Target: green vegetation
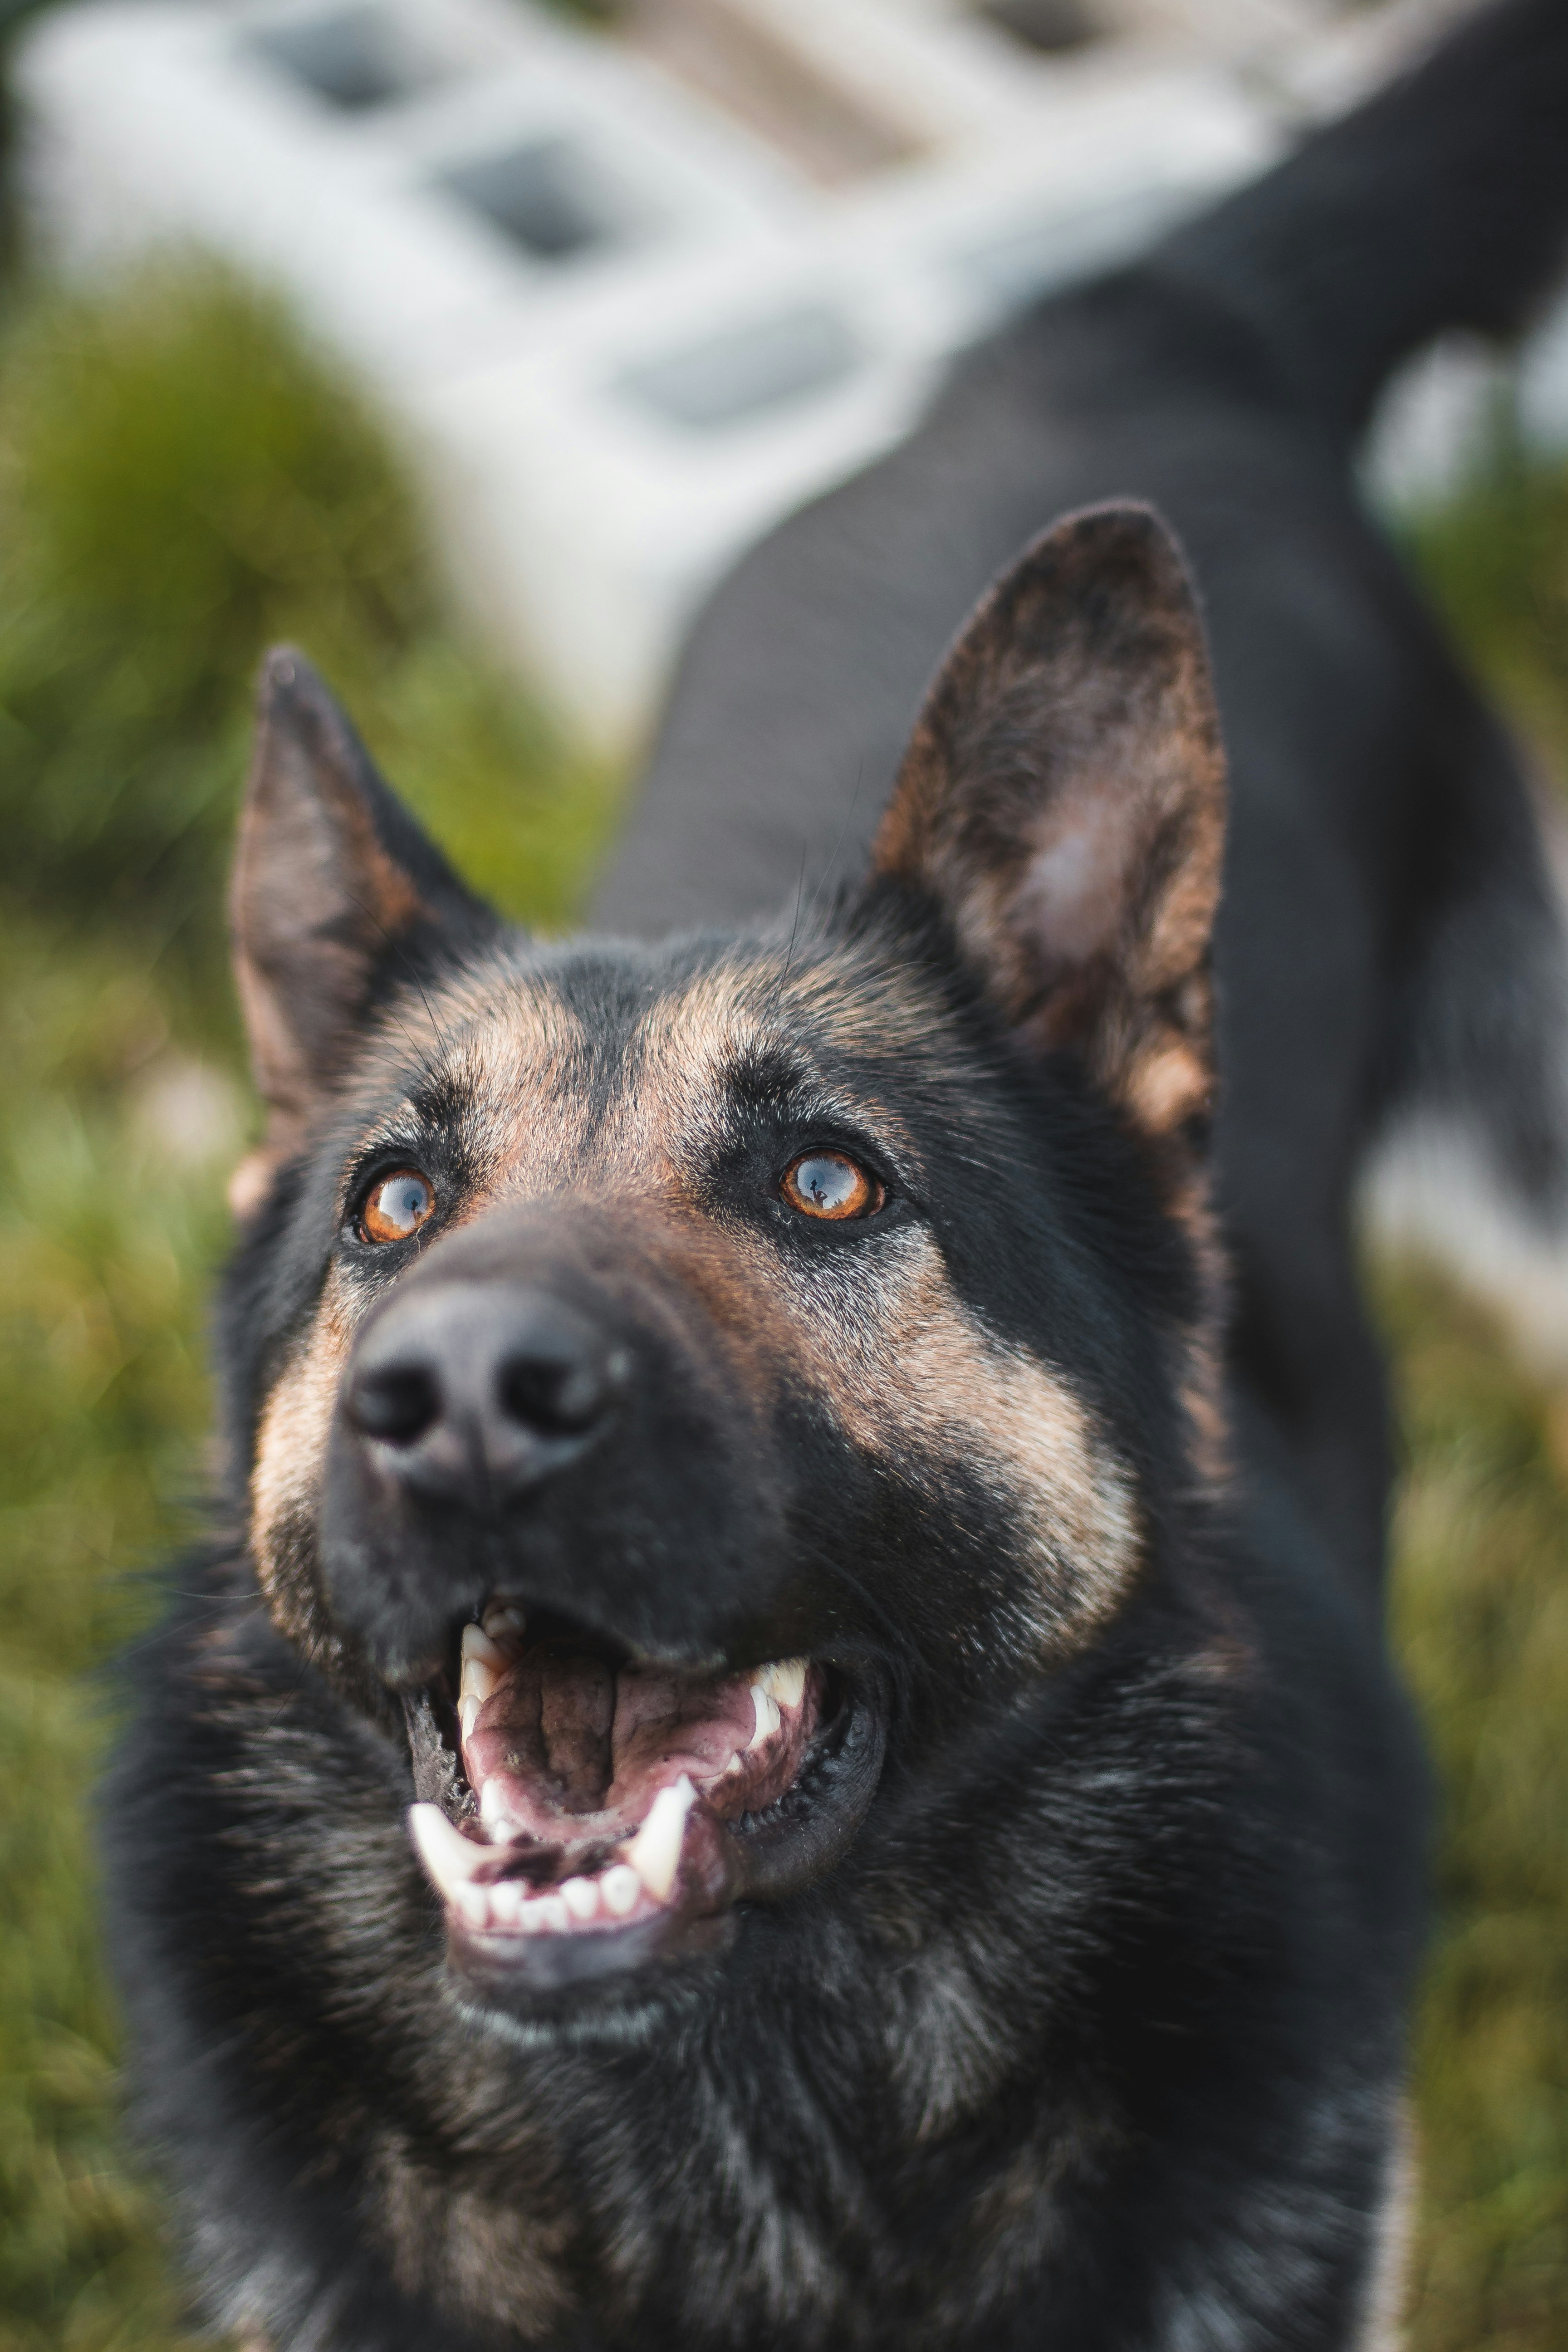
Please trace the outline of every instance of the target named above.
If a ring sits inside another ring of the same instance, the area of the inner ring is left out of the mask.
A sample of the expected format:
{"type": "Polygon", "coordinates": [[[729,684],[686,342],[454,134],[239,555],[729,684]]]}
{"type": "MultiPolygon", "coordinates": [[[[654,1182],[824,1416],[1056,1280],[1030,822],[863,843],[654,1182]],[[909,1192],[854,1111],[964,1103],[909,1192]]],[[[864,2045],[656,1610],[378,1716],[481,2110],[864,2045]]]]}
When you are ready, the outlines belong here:
{"type": "MultiPolygon", "coordinates": [[[[8,1055],[0,1188],[0,2346],[7,2352],[167,2352],[182,2338],[153,2195],[121,2153],[114,2115],[115,2022],[104,1990],[84,1803],[114,1717],[113,1683],[91,1673],[155,1606],[150,1566],[178,1533],[199,1478],[205,1402],[201,1330],[208,1274],[225,1243],[222,1180],[248,1121],[220,954],[221,873],[245,751],[249,673],[269,638],[300,640],[341,686],[378,754],[446,845],[512,908],[548,921],[568,911],[610,818],[611,794],[450,625],[399,472],[370,420],[267,305],[209,275],[145,279],[101,305],[37,295],[0,331],[0,968],[8,1055]]],[[[1546,2352],[1564,2340],[1568,2272],[1568,1412],[1507,1367],[1478,1319],[1408,1268],[1384,1276],[1410,1458],[1399,1518],[1398,1633],[1439,1755],[1447,1800],[1441,1922],[1418,2042],[1426,2185],[1415,2280],[1416,2352],[1546,2352]]],[[[1544,750],[1568,753],[1568,482],[1507,458],[1415,542],[1435,590],[1544,750]]]]}
{"type": "Polygon", "coordinates": [[[568,755],[543,720],[448,625],[412,504],[375,426],[268,305],[209,274],[143,278],[106,304],[34,297],[0,333],[0,962],[7,1055],[0,1162],[0,2347],[139,2352],[175,2341],[178,2312],[161,2256],[155,2203],[121,2152],[115,2127],[115,2031],[103,1984],[85,1804],[114,1714],[112,1682],[91,1674],[156,1605],[148,1570],[184,1524],[181,1500],[197,1492],[206,1403],[201,1328],[209,1274],[226,1242],[222,1181],[249,1121],[222,950],[223,869],[246,753],[251,674],[267,642],[289,636],[308,647],[364,721],[368,740],[447,850],[512,910],[549,923],[568,911],[610,817],[607,779],[568,755]]]}
{"type": "Polygon", "coordinates": [[[1413,1269],[1386,1270],[1381,1288],[1395,1353],[1408,1464],[1396,1521],[1395,1635],[1436,1754],[1445,1801],[1437,1926],[1416,2038],[1417,2122],[1423,2177],[1413,2299],[1413,2352],[1549,2352],[1568,2334],[1568,1474],[1560,1402],[1541,1396],[1501,1357],[1482,1319],[1413,1269]]]}
{"type": "Polygon", "coordinates": [[[214,274],[146,276],[106,307],[57,298],[26,306],[0,351],[0,816],[8,844],[6,886],[37,910],[125,926],[179,952],[184,970],[211,975],[220,949],[223,866],[249,724],[247,683],[268,641],[297,635],[333,681],[409,800],[500,898],[535,915],[563,915],[598,837],[606,806],[517,697],[447,625],[415,510],[381,436],[350,394],[291,335],[271,306],[214,274]]]}
{"type": "MultiPolygon", "coordinates": [[[[1418,1268],[1384,1268],[1380,1284],[1406,1450],[1396,1521],[1394,1632],[1436,1756],[1444,1802],[1437,1927],[1416,2039],[1417,2113],[1423,2181],[1413,2282],[1412,2352],[1554,2352],[1568,2340],[1568,1394],[1542,1391],[1508,1361],[1482,1318],[1418,1268]]],[[[1450,505],[1410,527],[1408,548],[1448,622],[1513,719],[1542,777],[1568,786],[1568,467],[1529,463],[1503,415],[1489,461],[1450,505]]]]}
{"type": "Polygon", "coordinates": [[[1407,548],[1446,618],[1560,787],[1568,784],[1568,466],[1533,464],[1520,446],[1511,415],[1505,406],[1497,415],[1489,458],[1463,490],[1439,511],[1413,520],[1405,533],[1407,548]]]}

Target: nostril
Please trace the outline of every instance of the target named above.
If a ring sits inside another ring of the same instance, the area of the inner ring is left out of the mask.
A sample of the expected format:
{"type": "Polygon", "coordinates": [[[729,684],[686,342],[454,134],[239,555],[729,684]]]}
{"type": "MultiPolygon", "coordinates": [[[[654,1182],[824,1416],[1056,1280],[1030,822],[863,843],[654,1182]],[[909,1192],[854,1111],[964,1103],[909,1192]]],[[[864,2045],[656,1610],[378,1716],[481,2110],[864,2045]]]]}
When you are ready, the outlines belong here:
{"type": "Polygon", "coordinates": [[[602,1417],[625,1376],[619,1353],[603,1359],[518,1352],[500,1367],[499,1391],[503,1409],[510,1419],[543,1435],[564,1435],[583,1433],[602,1417]]]}
{"type": "Polygon", "coordinates": [[[430,1368],[415,1363],[363,1369],[352,1383],[346,1402],[349,1417],[363,1433],[394,1444],[409,1445],[421,1437],[441,1415],[441,1396],[437,1378],[430,1368]]]}
{"type": "Polygon", "coordinates": [[[591,1367],[519,1358],[501,1367],[499,1390],[503,1408],[510,1419],[543,1434],[562,1434],[580,1433],[597,1418],[603,1403],[603,1386],[591,1367]]]}

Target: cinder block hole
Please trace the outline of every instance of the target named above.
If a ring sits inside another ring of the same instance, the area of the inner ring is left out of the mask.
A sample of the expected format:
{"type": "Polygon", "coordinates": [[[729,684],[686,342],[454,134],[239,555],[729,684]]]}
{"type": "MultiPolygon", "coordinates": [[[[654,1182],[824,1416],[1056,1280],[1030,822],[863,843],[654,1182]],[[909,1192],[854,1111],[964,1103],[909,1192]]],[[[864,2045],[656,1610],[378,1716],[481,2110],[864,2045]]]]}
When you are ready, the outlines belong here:
{"type": "Polygon", "coordinates": [[[1105,29],[1086,0],[981,0],[975,12],[1029,49],[1048,54],[1072,50],[1103,37],[1105,29]]]}
{"type": "Polygon", "coordinates": [[[802,306],[626,371],[616,383],[620,393],[668,420],[689,428],[709,429],[741,421],[820,393],[847,379],[858,367],[864,355],[852,328],[837,311],[825,305],[802,306]]]}
{"type": "Polygon", "coordinates": [[[593,249],[625,240],[633,226],[583,152],[568,138],[535,142],[448,170],[438,184],[478,212],[533,258],[552,261],[570,260],[593,249]]]}
{"type": "Polygon", "coordinates": [[[358,8],[318,18],[307,18],[256,32],[247,46],[267,64],[331,106],[346,111],[365,111],[416,95],[439,79],[430,61],[416,56],[395,26],[375,8],[358,8]]]}

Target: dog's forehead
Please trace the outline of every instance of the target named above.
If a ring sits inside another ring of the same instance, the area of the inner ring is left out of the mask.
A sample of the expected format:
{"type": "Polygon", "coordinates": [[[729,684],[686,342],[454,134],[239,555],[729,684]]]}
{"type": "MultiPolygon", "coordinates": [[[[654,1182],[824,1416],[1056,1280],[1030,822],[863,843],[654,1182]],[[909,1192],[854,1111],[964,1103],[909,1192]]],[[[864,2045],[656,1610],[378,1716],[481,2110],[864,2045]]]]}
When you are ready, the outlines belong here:
{"type": "Polygon", "coordinates": [[[943,1013],[935,993],[920,973],[830,941],[792,942],[787,938],[679,944],[661,950],[593,945],[513,951],[468,968],[400,1009],[379,1040],[378,1124],[450,1133],[491,1183],[531,1190],[593,1176],[599,1181],[642,1177],[675,1182],[732,1140],[746,1112],[766,1109],[871,1126],[889,1150],[918,1160],[919,1126],[907,1108],[911,1062],[941,1074],[943,1013]],[[397,1103],[387,1114],[388,1081],[397,1103]]]}

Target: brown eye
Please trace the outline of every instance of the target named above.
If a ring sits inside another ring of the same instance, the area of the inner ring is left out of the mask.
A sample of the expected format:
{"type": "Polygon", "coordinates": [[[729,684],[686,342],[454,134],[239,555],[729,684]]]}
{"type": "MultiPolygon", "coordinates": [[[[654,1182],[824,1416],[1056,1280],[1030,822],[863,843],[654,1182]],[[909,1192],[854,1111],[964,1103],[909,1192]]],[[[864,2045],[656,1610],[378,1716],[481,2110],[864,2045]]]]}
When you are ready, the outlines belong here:
{"type": "Polygon", "coordinates": [[[815,1218],[837,1221],[867,1215],[882,1205],[883,1187],[846,1153],[823,1150],[804,1154],[787,1169],[781,1186],[785,1199],[795,1209],[815,1218]]]}
{"type": "Polygon", "coordinates": [[[406,1238],[428,1219],[436,1204],[434,1189],[425,1175],[412,1169],[401,1169],[379,1180],[369,1194],[358,1221],[363,1238],[377,1244],[406,1238]]]}

